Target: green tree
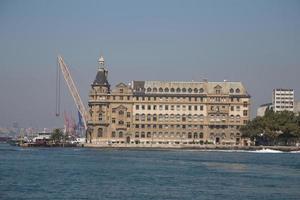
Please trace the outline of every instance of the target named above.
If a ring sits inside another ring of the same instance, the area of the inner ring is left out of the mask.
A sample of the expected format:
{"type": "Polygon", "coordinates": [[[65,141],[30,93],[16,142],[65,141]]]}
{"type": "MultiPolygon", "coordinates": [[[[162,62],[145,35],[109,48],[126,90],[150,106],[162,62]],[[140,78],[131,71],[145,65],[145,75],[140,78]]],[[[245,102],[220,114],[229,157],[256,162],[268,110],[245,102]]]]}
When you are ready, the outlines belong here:
{"type": "Polygon", "coordinates": [[[59,129],[54,129],[51,135],[51,140],[55,143],[59,143],[64,139],[64,135],[62,131],[59,129]]]}

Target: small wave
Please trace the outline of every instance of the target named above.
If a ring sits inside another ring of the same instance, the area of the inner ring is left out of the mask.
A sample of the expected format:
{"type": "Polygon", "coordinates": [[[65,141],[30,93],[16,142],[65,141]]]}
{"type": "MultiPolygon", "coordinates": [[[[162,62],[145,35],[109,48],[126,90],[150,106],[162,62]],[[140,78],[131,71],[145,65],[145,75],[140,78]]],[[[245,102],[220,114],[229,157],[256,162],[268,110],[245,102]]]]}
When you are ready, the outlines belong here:
{"type": "Polygon", "coordinates": [[[258,153],[284,153],[282,151],[271,149],[262,149],[260,150],[253,151],[251,152],[258,153]]]}
{"type": "Polygon", "coordinates": [[[289,153],[300,153],[300,151],[292,151],[289,153]]]}

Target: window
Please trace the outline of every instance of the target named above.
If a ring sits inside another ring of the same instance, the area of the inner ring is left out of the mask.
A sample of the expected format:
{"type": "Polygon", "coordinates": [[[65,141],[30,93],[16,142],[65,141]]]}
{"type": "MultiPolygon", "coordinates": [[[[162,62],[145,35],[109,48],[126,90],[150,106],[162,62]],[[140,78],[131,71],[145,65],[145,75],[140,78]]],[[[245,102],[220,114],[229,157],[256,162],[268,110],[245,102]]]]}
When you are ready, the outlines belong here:
{"type": "Polygon", "coordinates": [[[174,90],[176,89],[172,88],[169,90],[173,93],[176,91],[174,90]]]}
{"type": "Polygon", "coordinates": [[[120,125],[124,125],[124,121],[121,120],[117,123],[120,125]]]}
{"type": "Polygon", "coordinates": [[[194,109],[196,112],[198,108],[195,104],[194,109]]]}
{"type": "Polygon", "coordinates": [[[203,87],[202,89],[201,87],[199,90],[200,93],[203,93],[204,91],[203,87]]]}
{"type": "Polygon", "coordinates": [[[163,88],[159,88],[159,92],[163,92],[163,88]]]}
{"type": "Polygon", "coordinates": [[[171,110],[174,110],[174,105],[171,105],[171,110]]]}
{"type": "Polygon", "coordinates": [[[244,101],[243,103],[243,107],[246,108],[247,108],[248,104],[247,101],[244,101]]]}
{"type": "Polygon", "coordinates": [[[151,110],[151,105],[148,105],[147,108],[149,110],[151,110]]]}
{"type": "Polygon", "coordinates": [[[192,93],[193,90],[191,89],[193,88],[189,88],[188,91],[190,93],[192,93]]]}
{"type": "Polygon", "coordinates": [[[199,134],[199,138],[203,138],[203,133],[201,131],[199,134]]]}
{"type": "Polygon", "coordinates": [[[196,87],[194,90],[194,93],[198,93],[198,89],[196,87]]]}
{"type": "Polygon", "coordinates": [[[135,120],[138,121],[139,119],[139,114],[136,114],[135,116],[135,120]]]}
{"type": "Polygon", "coordinates": [[[156,110],[157,108],[157,106],[155,105],[153,105],[153,110],[156,110]]]}
{"type": "Polygon", "coordinates": [[[119,96],[119,99],[122,100],[123,100],[123,96],[119,96]]]}
{"type": "Polygon", "coordinates": [[[180,93],[181,91],[180,87],[179,89],[178,87],[176,90],[177,93],[180,93]]]}
{"type": "Polygon", "coordinates": [[[130,115],[130,112],[127,112],[127,116],[129,119],[130,115]]]}
{"type": "Polygon", "coordinates": [[[182,91],[183,92],[185,93],[186,92],[186,88],[183,88],[182,91]]]}
{"type": "Polygon", "coordinates": [[[165,110],[168,110],[168,105],[165,105],[165,110]]]}
{"type": "Polygon", "coordinates": [[[216,94],[220,94],[221,93],[220,89],[217,89],[216,92],[216,94]]]}
{"type": "Polygon", "coordinates": [[[116,122],[114,117],[113,119],[112,117],[112,123],[115,123],[116,122]]]}
{"type": "Polygon", "coordinates": [[[145,121],[145,114],[142,114],[141,117],[141,121],[145,121]]]}
{"type": "Polygon", "coordinates": [[[119,132],[119,138],[122,138],[123,136],[123,132],[121,132],[123,131],[119,132]]]}
{"type": "Polygon", "coordinates": [[[101,128],[99,128],[97,134],[98,137],[103,137],[103,129],[101,128]]]}
{"type": "Polygon", "coordinates": [[[149,114],[147,114],[147,121],[151,121],[151,115],[149,114]]]}
{"type": "Polygon", "coordinates": [[[147,138],[151,138],[151,132],[147,132],[147,138]]]}
{"type": "Polygon", "coordinates": [[[192,110],[192,106],[190,104],[188,107],[189,112],[190,111],[192,110]]]}
{"type": "Polygon", "coordinates": [[[157,92],[157,88],[153,88],[153,92],[157,92]]]}
{"type": "Polygon", "coordinates": [[[232,87],[230,90],[230,93],[234,93],[234,89],[232,87]]]}
{"type": "Polygon", "coordinates": [[[169,92],[169,89],[167,88],[166,87],[164,91],[166,92],[169,92]]]}
{"type": "Polygon", "coordinates": [[[192,133],[189,132],[188,134],[188,138],[192,138],[192,133]]]}
{"type": "Polygon", "coordinates": [[[236,90],[236,93],[240,93],[240,89],[238,87],[236,90]]]}
{"type": "Polygon", "coordinates": [[[120,110],[119,113],[119,115],[124,115],[124,111],[120,110]]]}
{"type": "Polygon", "coordinates": [[[200,110],[203,111],[203,105],[200,105],[200,110]]]}
{"type": "Polygon", "coordinates": [[[112,136],[113,138],[117,136],[116,135],[115,131],[112,131],[112,136]]]}
{"type": "Polygon", "coordinates": [[[151,88],[147,88],[147,92],[151,92],[151,88]]]}
{"type": "Polygon", "coordinates": [[[153,116],[153,121],[157,121],[157,115],[155,113],[153,116]]]}
{"type": "Polygon", "coordinates": [[[145,110],[145,105],[143,105],[141,106],[142,110],[145,110]]]}
{"type": "Polygon", "coordinates": [[[99,121],[102,121],[103,119],[102,113],[100,113],[99,116],[99,121]]]}
{"type": "Polygon", "coordinates": [[[139,132],[135,132],[135,138],[139,138],[139,132]]]}
{"type": "Polygon", "coordinates": [[[248,114],[247,110],[243,110],[243,116],[247,116],[248,114]]]}
{"type": "Polygon", "coordinates": [[[198,138],[198,135],[195,131],[194,136],[195,139],[198,138]]]}

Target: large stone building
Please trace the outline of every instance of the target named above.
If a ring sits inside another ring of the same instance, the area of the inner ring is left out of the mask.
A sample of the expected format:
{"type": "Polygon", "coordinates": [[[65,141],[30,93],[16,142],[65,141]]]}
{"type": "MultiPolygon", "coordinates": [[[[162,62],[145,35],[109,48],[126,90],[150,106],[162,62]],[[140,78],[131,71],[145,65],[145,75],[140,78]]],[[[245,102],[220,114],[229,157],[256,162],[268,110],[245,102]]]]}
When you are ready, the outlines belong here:
{"type": "Polygon", "coordinates": [[[134,81],[130,84],[119,83],[113,90],[108,81],[108,70],[105,68],[103,56],[99,60],[99,69],[95,79],[91,86],[91,90],[89,94],[89,110],[90,118],[88,122],[87,142],[100,145],[111,144],[161,144],[159,145],[170,144],[175,145],[180,144],[185,145],[194,144],[211,144],[238,145],[242,143],[239,128],[249,121],[250,96],[241,82],[202,82],[138,81],[134,81]]]}

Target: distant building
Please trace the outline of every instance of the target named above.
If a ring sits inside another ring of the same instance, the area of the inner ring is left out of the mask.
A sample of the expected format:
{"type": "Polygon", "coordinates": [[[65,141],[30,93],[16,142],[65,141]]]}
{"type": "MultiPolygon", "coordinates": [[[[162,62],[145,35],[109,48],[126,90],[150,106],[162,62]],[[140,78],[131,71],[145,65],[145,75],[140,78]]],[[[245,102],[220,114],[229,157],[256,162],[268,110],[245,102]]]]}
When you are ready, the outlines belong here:
{"type": "Polygon", "coordinates": [[[300,111],[300,101],[295,101],[294,106],[294,111],[295,113],[299,113],[300,111]]]}
{"type": "Polygon", "coordinates": [[[268,104],[264,104],[260,105],[258,109],[257,110],[257,116],[262,117],[264,116],[267,109],[273,109],[273,107],[272,103],[266,103],[268,104]]]}
{"type": "Polygon", "coordinates": [[[282,111],[290,111],[294,112],[294,90],[292,89],[274,89],[273,92],[272,101],[273,107],[275,112],[282,111]]]}
{"type": "Polygon", "coordinates": [[[233,145],[242,143],[239,128],[247,123],[250,118],[250,96],[241,82],[211,82],[205,81],[201,82],[157,81],[134,81],[129,85],[122,83],[117,84],[115,88],[111,90],[108,80],[108,72],[104,65],[104,60],[102,56],[99,60],[100,65],[95,79],[91,86],[91,90],[89,94],[89,115],[87,137],[87,142],[95,144],[149,144],[153,145],[178,144],[224,144],[233,145]]]}

